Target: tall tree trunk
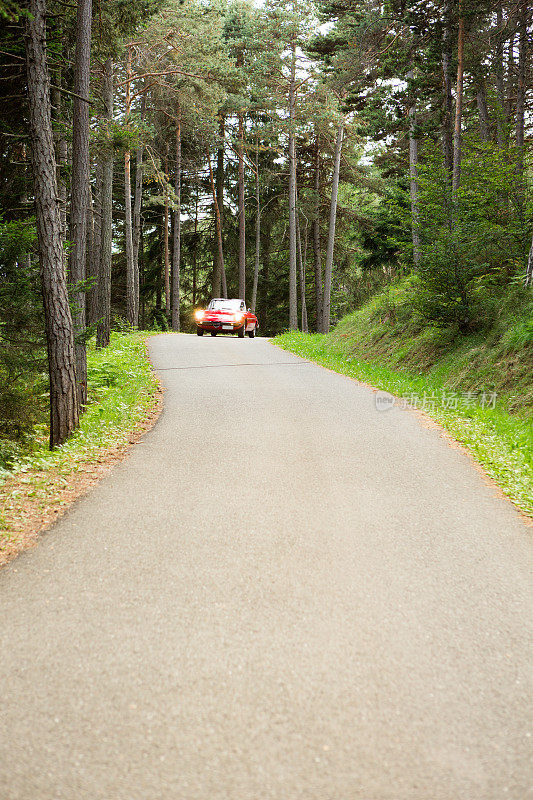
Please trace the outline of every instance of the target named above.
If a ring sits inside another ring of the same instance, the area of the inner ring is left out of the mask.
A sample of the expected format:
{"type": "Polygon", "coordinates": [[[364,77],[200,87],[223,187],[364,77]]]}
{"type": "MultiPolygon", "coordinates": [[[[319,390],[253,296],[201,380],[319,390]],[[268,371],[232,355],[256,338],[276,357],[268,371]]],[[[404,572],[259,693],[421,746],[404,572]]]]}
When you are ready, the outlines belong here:
{"type": "MultiPolygon", "coordinates": [[[[224,212],[224,153],[225,131],[225,118],[222,114],[219,119],[219,139],[217,151],[216,182],[216,195],[219,213],[220,224],[223,238],[224,212]]],[[[222,276],[224,271],[223,262],[220,257],[220,250],[217,237],[214,259],[212,290],[213,297],[220,297],[222,292],[225,297],[226,293],[223,287],[223,280],[222,276]]]]}
{"type": "Polygon", "coordinates": [[[452,110],[453,106],[452,93],[451,60],[452,62],[451,43],[452,20],[451,17],[451,4],[452,0],[446,0],[444,16],[443,41],[442,63],[443,81],[443,140],[442,145],[443,149],[444,163],[449,183],[449,189],[451,189],[453,168],[453,143],[452,120],[452,110]]]}
{"type": "Polygon", "coordinates": [[[265,334],[267,333],[269,324],[269,274],[270,262],[272,222],[267,217],[267,221],[262,224],[262,266],[261,273],[262,277],[261,286],[261,327],[265,334]]]}
{"type": "Polygon", "coordinates": [[[454,204],[457,200],[457,195],[460,185],[462,150],[462,120],[463,98],[464,66],[464,20],[460,1],[459,7],[458,50],[457,85],[456,88],[456,109],[455,113],[453,167],[452,188],[452,193],[454,204]]]}
{"type": "Polygon", "coordinates": [[[88,328],[94,324],[96,317],[95,299],[98,276],[99,242],[99,229],[94,208],[94,203],[92,186],[89,183],[89,189],[87,209],[87,277],[89,285],[86,297],[86,320],[88,328]]]}
{"type": "Polygon", "coordinates": [[[175,332],[180,330],[180,274],[181,252],[181,163],[182,159],[181,144],[181,111],[178,107],[177,125],[176,128],[176,162],[175,185],[175,193],[176,203],[174,213],[173,240],[172,263],[172,328],[175,332]]]}
{"type": "MultiPolygon", "coordinates": [[[[110,340],[111,308],[112,237],[113,164],[113,147],[111,142],[107,142],[102,158],[102,180],[101,203],[102,207],[101,230],[101,249],[98,291],[99,302],[98,307],[97,346],[104,347],[108,345],[110,340]]],[[[113,116],[113,104],[114,88],[113,65],[112,58],[105,61],[102,92],[104,109],[103,118],[112,122],[113,116]]]]}
{"type": "Polygon", "coordinates": [[[58,154],[59,158],[58,167],[58,197],[60,204],[60,218],[62,241],[64,243],[67,237],[67,193],[66,182],[64,174],[64,170],[67,160],[67,153],[68,149],[67,142],[62,131],[58,143],[58,154]]]}
{"type": "Polygon", "coordinates": [[[198,219],[198,205],[199,197],[198,176],[196,173],[195,198],[194,234],[192,253],[192,298],[193,308],[196,304],[197,280],[197,241],[198,219]]]}
{"type": "Polygon", "coordinates": [[[517,86],[516,115],[516,125],[515,134],[517,150],[517,186],[518,206],[520,218],[524,221],[525,199],[525,182],[524,178],[525,162],[524,132],[525,124],[526,84],[526,68],[528,60],[528,0],[521,0],[519,8],[519,52],[517,86]]]}
{"type": "MultiPolygon", "coordinates": [[[[94,229],[93,208],[92,187],[89,180],[86,213],[86,247],[87,251],[86,258],[86,280],[90,281],[92,277],[91,266],[92,268],[91,259],[94,243],[94,229]]],[[[90,291],[87,288],[86,295],[86,324],[88,325],[88,313],[90,291]]]]}
{"type": "Polygon", "coordinates": [[[157,261],[158,265],[156,282],[155,303],[155,309],[157,317],[159,318],[159,312],[161,311],[162,303],[162,293],[163,287],[162,268],[164,272],[164,268],[163,224],[163,223],[162,217],[157,224],[159,236],[159,246],[157,249],[157,261]]]}
{"type": "Polygon", "coordinates": [[[514,59],[515,39],[515,31],[513,31],[508,42],[507,61],[507,73],[505,107],[505,118],[509,130],[510,128],[510,124],[513,117],[515,89],[515,63],[514,59]]]}
{"type": "MultiPolygon", "coordinates": [[[[132,223],[133,263],[135,288],[134,293],[136,305],[136,317],[139,318],[140,294],[140,258],[139,258],[141,238],[141,216],[142,200],[143,178],[143,164],[144,148],[141,146],[136,149],[136,158],[134,188],[134,195],[132,223]]],[[[146,105],[146,96],[144,92],[141,97],[141,120],[144,120],[146,105]]]]}
{"type": "MultiPolygon", "coordinates": [[[[126,314],[129,325],[138,328],[138,302],[136,298],[136,288],[134,258],[132,218],[131,173],[131,150],[126,148],[124,156],[125,215],[124,228],[126,266],[126,314]]],[[[127,52],[125,98],[125,122],[128,123],[131,110],[132,53],[132,47],[129,46],[127,52]]]]}
{"type": "Polygon", "coordinates": [[[302,255],[304,267],[304,270],[307,264],[308,240],[308,219],[306,221],[304,229],[304,233],[302,251],[302,255]]]}
{"type": "Polygon", "coordinates": [[[143,287],[145,282],[144,267],[144,238],[142,226],[140,226],[139,237],[139,245],[136,263],[138,268],[137,273],[139,288],[138,296],[139,298],[139,314],[140,326],[142,330],[146,330],[146,299],[143,291],[143,287]]]}
{"type": "Polygon", "coordinates": [[[504,23],[502,5],[502,0],[499,0],[497,7],[497,34],[494,53],[494,70],[497,93],[498,106],[497,111],[497,141],[499,146],[503,148],[505,143],[505,132],[506,128],[505,109],[504,63],[504,23]]]}
{"type": "MultiPolygon", "coordinates": [[[[410,95],[408,112],[409,120],[409,161],[410,183],[411,221],[413,253],[413,259],[415,270],[419,266],[421,258],[420,243],[420,222],[419,199],[418,164],[418,147],[417,124],[417,117],[415,93],[411,85],[408,90],[410,95]]],[[[414,72],[412,69],[407,75],[409,85],[414,79],[414,72]]]]}
{"type": "MultiPolygon", "coordinates": [[[[165,186],[164,217],[164,228],[163,232],[164,254],[164,278],[165,300],[165,308],[167,320],[170,321],[171,302],[170,287],[170,268],[169,245],[169,201],[168,190],[165,186]]],[[[165,180],[167,185],[169,180],[168,157],[169,146],[167,141],[165,153],[165,180]]]]}
{"type": "Polygon", "coordinates": [[[102,186],[101,167],[97,164],[96,169],[95,189],[94,192],[90,191],[90,199],[89,220],[92,216],[92,245],[88,253],[88,270],[92,285],[87,297],[87,322],[89,326],[93,326],[97,323],[98,317],[98,285],[100,264],[101,246],[101,190],[102,186]]]}
{"type": "Polygon", "coordinates": [[[525,279],[525,287],[533,287],[533,238],[532,238],[527,265],[525,279]]]}
{"type": "Polygon", "coordinates": [[[341,122],[338,129],[334,155],[334,167],[333,174],[327,248],[324,279],[323,312],[323,325],[322,329],[323,333],[328,333],[330,328],[330,315],[333,259],[334,254],[335,232],[339,178],[340,172],[340,165],[344,128],[343,122],[341,122]]]}
{"type": "MultiPolygon", "coordinates": [[[[222,294],[223,299],[228,297],[227,283],[225,266],[223,258],[221,262],[221,266],[222,274],[221,272],[222,294]]],[[[222,242],[222,223],[220,219],[220,231],[219,238],[221,244],[222,242]]]]}
{"type": "Polygon", "coordinates": [[[300,289],[301,319],[301,331],[307,334],[308,330],[305,283],[305,265],[303,257],[302,248],[299,216],[297,213],[297,257],[299,273],[300,289]]]}
{"type": "Polygon", "coordinates": [[[84,284],[86,276],[87,238],[87,216],[90,162],[89,157],[89,100],[92,0],[77,0],[76,41],[74,71],[73,126],[70,228],[71,251],[70,256],[70,278],[74,286],[73,299],[73,317],[75,337],[76,372],[80,413],[87,403],[87,362],[85,338],[86,318],[86,296],[84,284]]]}
{"type": "MultiPolygon", "coordinates": [[[[59,65],[55,74],[56,88],[52,89],[52,117],[59,122],[56,143],[56,168],[58,197],[60,205],[60,217],[62,242],[65,243],[67,234],[67,196],[65,175],[64,175],[67,159],[67,142],[65,136],[65,126],[62,117],[62,109],[63,109],[61,88],[63,81],[63,69],[59,65]]],[[[61,35],[63,25],[59,24],[58,34],[61,35]]]]}
{"type": "Polygon", "coordinates": [[[222,284],[223,297],[227,297],[227,291],[225,285],[225,276],[222,235],[222,231],[220,213],[217,197],[210,154],[208,149],[206,149],[206,153],[208,162],[210,181],[212,192],[213,202],[215,217],[216,236],[217,240],[219,262],[222,269],[222,276],[223,286],[222,284]]]}
{"type": "Polygon", "coordinates": [[[297,295],[297,270],[296,217],[296,167],[295,134],[296,90],[296,50],[294,44],[292,48],[291,69],[289,87],[289,193],[289,328],[298,330],[297,295]]]}
{"type": "Polygon", "coordinates": [[[245,224],[245,187],[244,164],[244,132],[243,115],[239,112],[238,119],[238,211],[239,245],[238,271],[239,279],[239,297],[245,300],[246,292],[246,247],[245,224]]]}
{"type": "Polygon", "coordinates": [[[261,228],[261,210],[260,193],[259,170],[259,140],[257,136],[256,139],[255,181],[256,218],[255,235],[255,248],[254,271],[252,294],[251,310],[255,313],[257,299],[258,283],[260,264],[261,228]]]}
{"type": "Polygon", "coordinates": [[[51,119],[50,84],[46,51],[45,0],[30,0],[25,29],[30,132],[39,256],[47,345],[50,386],[50,446],[54,447],[63,443],[78,424],[79,411],[75,367],[74,334],[64,269],[60,214],[57,191],[57,180],[51,119]]]}
{"type": "Polygon", "coordinates": [[[322,303],[323,295],[320,234],[320,142],[317,136],[315,151],[314,176],[314,211],[312,228],[313,242],[313,253],[315,288],[316,324],[316,331],[322,331],[322,303]]]}

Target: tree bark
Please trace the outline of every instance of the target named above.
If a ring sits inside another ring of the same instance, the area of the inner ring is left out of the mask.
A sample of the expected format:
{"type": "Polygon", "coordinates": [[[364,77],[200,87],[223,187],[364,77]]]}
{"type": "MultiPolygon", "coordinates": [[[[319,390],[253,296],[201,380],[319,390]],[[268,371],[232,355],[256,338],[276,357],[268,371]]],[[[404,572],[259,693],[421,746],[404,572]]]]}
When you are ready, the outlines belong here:
{"type": "Polygon", "coordinates": [[[523,222],[525,205],[525,155],[524,138],[526,94],[526,69],[528,58],[528,42],[527,33],[528,4],[527,0],[521,0],[519,8],[519,52],[517,86],[516,115],[516,124],[515,135],[517,150],[517,192],[519,214],[523,222]]]}
{"type": "Polygon", "coordinates": [[[324,279],[323,312],[323,320],[322,333],[328,333],[330,328],[330,313],[332,281],[332,273],[334,250],[336,218],[340,165],[344,128],[342,121],[338,129],[334,155],[334,168],[333,172],[328,237],[324,279]]]}
{"type": "Polygon", "coordinates": [[[267,217],[266,222],[262,223],[262,265],[261,274],[262,278],[261,285],[261,328],[266,335],[269,328],[269,278],[270,262],[272,223],[267,217]]]}
{"type": "Polygon", "coordinates": [[[525,279],[525,287],[533,287],[533,238],[532,238],[527,265],[525,279]]]}
{"type": "MultiPolygon", "coordinates": [[[[101,248],[98,293],[99,300],[98,307],[97,346],[104,347],[108,345],[110,340],[111,310],[112,236],[113,149],[112,142],[108,140],[102,158],[102,195],[101,248]]],[[[108,59],[105,63],[104,68],[103,88],[104,120],[113,121],[113,104],[114,88],[113,65],[112,59],[108,59]]]]}
{"type": "MultiPolygon", "coordinates": [[[[165,187],[165,194],[163,222],[164,228],[163,233],[164,255],[164,279],[165,301],[165,308],[167,320],[170,321],[171,302],[170,289],[170,268],[169,245],[169,202],[168,189],[165,187]]],[[[167,141],[165,155],[165,178],[167,185],[169,180],[168,159],[168,153],[169,147],[167,141]]]]}
{"type": "MultiPolygon", "coordinates": [[[[143,164],[144,148],[141,146],[136,149],[136,160],[134,186],[134,195],[132,223],[133,262],[135,292],[134,293],[136,305],[136,317],[139,318],[140,294],[140,258],[139,260],[141,237],[141,216],[142,200],[143,178],[143,164]]],[[[144,120],[146,105],[146,95],[143,91],[141,98],[141,120],[144,120]]]]}
{"type": "Polygon", "coordinates": [[[260,193],[259,170],[259,140],[257,136],[256,139],[255,181],[256,218],[255,235],[255,248],[254,271],[252,294],[251,310],[255,313],[257,299],[258,283],[260,264],[261,227],[261,210],[260,193]]]}
{"type": "Polygon", "coordinates": [[[505,110],[504,64],[504,37],[503,33],[504,27],[502,4],[501,0],[497,4],[497,35],[494,54],[494,70],[498,101],[497,116],[497,141],[499,146],[503,148],[505,143],[505,131],[506,127],[505,110]]]}
{"type": "MultiPolygon", "coordinates": [[[[216,182],[216,196],[219,212],[219,217],[222,234],[223,237],[224,211],[224,152],[225,130],[225,117],[221,116],[219,120],[219,139],[217,151],[216,182]]],[[[213,297],[220,297],[223,290],[223,260],[220,259],[220,249],[218,245],[218,233],[215,251],[212,287],[212,291],[213,297]]]]}
{"type": "Polygon", "coordinates": [[[173,240],[172,261],[172,330],[176,331],[180,331],[180,275],[181,253],[181,163],[182,159],[181,142],[181,110],[178,108],[178,113],[176,131],[176,158],[175,191],[176,204],[174,212],[173,240]]]}
{"type": "MultiPolygon", "coordinates": [[[[420,222],[419,199],[418,164],[418,152],[419,146],[417,132],[417,115],[415,94],[411,86],[408,93],[410,94],[408,115],[409,117],[409,161],[410,183],[411,221],[413,253],[413,259],[415,270],[419,266],[421,258],[420,241],[420,222]]],[[[414,72],[412,69],[407,75],[408,83],[414,80],[414,72]]]]}
{"type": "MultiPolygon", "coordinates": [[[[125,212],[124,227],[126,270],[126,315],[129,323],[133,328],[138,328],[138,302],[136,298],[136,288],[133,241],[132,216],[131,171],[131,152],[129,148],[124,153],[125,212]]],[[[128,123],[131,110],[132,53],[132,49],[130,45],[127,52],[125,96],[125,122],[128,123]]]]}
{"type": "Polygon", "coordinates": [[[508,127],[508,131],[510,132],[511,122],[513,115],[513,111],[515,88],[515,63],[514,58],[515,36],[515,31],[513,31],[508,42],[507,59],[507,73],[505,105],[505,119],[508,127]]]}
{"type": "Polygon", "coordinates": [[[197,280],[197,241],[198,219],[198,205],[199,197],[198,176],[196,173],[195,198],[194,234],[192,253],[192,298],[193,308],[196,304],[197,280]]]}
{"type": "Polygon", "coordinates": [[[50,82],[46,51],[45,0],[29,0],[29,15],[26,20],[25,30],[30,133],[39,257],[44,310],[50,384],[50,448],[62,444],[78,425],[79,411],[75,367],[74,334],[64,269],[60,213],[57,190],[57,180],[51,117],[50,82]]]}
{"type": "Polygon", "coordinates": [[[452,195],[454,203],[457,201],[457,194],[460,186],[462,147],[462,120],[463,98],[464,66],[464,20],[460,2],[459,7],[458,52],[457,84],[456,89],[456,104],[454,134],[453,166],[452,187],[452,195]]]}
{"type": "Polygon", "coordinates": [[[80,413],[87,403],[87,362],[85,338],[86,318],[86,297],[85,288],[76,288],[85,283],[86,275],[87,237],[87,215],[89,188],[89,98],[92,0],[77,0],[76,41],[74,69],[73,128],[71,195],[70,228],[71,251],[70,256],[70,278],[74,287],[72,299],[75,340],[76,369],[80,413]]]}
{"type": "Polygon", "coordinates": [[[239,279],[239,297],[245,300],[246,292],[246,245],[245,222],[245,186],[244,163],[244,132],[243,115],[239,112],[238,119],[238,211],[239,245],[238,271],[239,279]]]}
{"type": "MultiPolygon", "coordinates": [[[[221,272],[222,294],[223,299],[228,297],[226,274],[224,261],[222,258],[221,265],[221,272]]],[[[222,240],[222,222],[220,219],[220,232],[219,236],[221,244],[222,240]]]]}
{"type": "Polygon", "coordinates": [[[443,140],[442,144],[443,150],[444,163],[448,180],[448,189],[451,189],[453,168],[453,147],[452,114],[453,103],[452,98],[451,56],[451,30],[452,26],[451,15],[451,0],[446,0],[444,16],[443,41],[442,63],[443,81],[443,140]]]}
{"type": "Polygon", "coordinates": [[[298,330],[297,295],[297,276],[296,211],[296,167],[295,134],[296,90],[296,49],[294,43],[292,47],[291,68],[289,86],[289,192],[289,328],[298,330]]]}
{"type": "MultiPolygon", "coordinates": [[[[94,194],[90,184],[87,211],[87,275],[90,286],[87,292],[86,303],[87,325],[89,327],[95,324],[97,317],[97,291],[100,238],[99,220],[97,216],[94,194]]],[[[97,179],[95,188],[97,194],[99,190],[97,179]]]]}
{"type": "Polygon", "coordinates": [[[300,289],[301,321],[301,331],[307,334],[308,328],[305,283],[305,265],[303,257],[299,216],[297,213],[297,258],[299,271],[300,289]]]}
{"type": "Polygon", "coordinates": [[[320,142],[317,136],[315,152],[314,177],[314,212],[312,229],[313,241],[313,254],[315,286],[316,324],[316,330],[321,332],[322,326],[322,303],[323,295],[320,234],[320,142]]]}
{"type": "MultiPolygon", "coordinates": [[[[66,182],[64,174],[67,158],[67,154],[68,150],[65,135],[65,126],[62,117],[62,109],[63,109],[61,88],[63,80],[63,70],[61,66],[56,69],[55,77],[56,87],[52,91],[52,117],[59,122],[56,143],[56,169],[60,216],[62,242],[65,243],[67,231],[67,199],[66,182]]],[[[61,23],[57,34],[61,35],[62,31],[61,23]]]]}
{"type": "MultiPolygon", "coordinates": [[[[208,162],[211,188],[212,190],[213,204],[215,215],[215,222],[218,253],[219,264],[221,264],[223,285],[222,287],[223,297],[227,297],[227,292],[224,285],[225,281],[224,260],[223,252],[222,231],[220,213],[217,197],[216,187],[215,185],[211,160],[210,151],[206,149],[206,153],[208,162]]],[[[215,291],[213,296],[216,296],[215,291]]]]}
{"type": "Polygon", "coordinates": [[[87,296],[87,322],[90,327],[96,325],[98,318],[98,286],[100,265],[101,245],[101,201],[102,179],[101,168],[98,164],[96,168],[95,189],[93,193],[90,189],[90,198],[89,223],[92,217],[92,242],[88,254],[88,270],[92,285],[87,296]]]}
{"type": "Polygon", "coordinates": [[[145,282],[144,269],[144,238],[142,226],[140,226],[139,233],[139,244],[137,257],[135,262],[138,268],[137,271],[137,276],[139,288],[138,294],[139,300],[139,323],[142,331],[146,329],[146,299],[142,290],[145,282]]]}
{"type": "Polygon", "coordinates": [[[157,266],[158,264],[156,283],[155,304],[155,308],[158,317],[162,304],[162,291],[163,287],[162,268],[164,271],[164,258],[163,235],[163,219],[161,216],[157,224],[159,236],[159,245],[157,248],[157,266]]]}

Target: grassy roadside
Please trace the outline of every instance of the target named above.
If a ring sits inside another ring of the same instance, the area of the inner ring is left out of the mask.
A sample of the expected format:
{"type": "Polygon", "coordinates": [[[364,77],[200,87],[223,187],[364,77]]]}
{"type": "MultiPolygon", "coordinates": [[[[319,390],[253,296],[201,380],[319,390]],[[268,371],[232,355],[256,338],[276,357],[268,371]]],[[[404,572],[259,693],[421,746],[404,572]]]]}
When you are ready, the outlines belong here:
{"type": "Polygon", "coordinates": [[[46,425],[37,426],[31,449],[19,458],[10,472],[4,472],[0,479],[0,564],[30,543],[38,531],[56,518],[67,505],[96,481],[111,465],[121,458],[128,446],[150,426],[157,415],[160,394],[157,380],[151,368],[145,344],[146,334],[140,333],[113,333],[108,348],[97,350],[91,341],[88,346],[88,370],[89,404],[81,419],[79,429],[63,446],[51,452],[47,448],[48,430],[46,425]]]}
{"type": "Polygon", "coordinates": [[[503,490],[508,497],[528,516],[533,517],[533,420],[530,414],[510,415],[506,398],[497,398],[494,409],[491,402],[479,402],[479,395],[450,392],[438,370],[420,375],[397,367],[393,368],[377,358],[369,359],[354,356],[345,342],[331,335],[307,334],[289,332],[275,338],[273,342],[278,346],[330,369],[388,392],[398,398],[419,399],[418,406],[439,423],[457,441],[466,446],[485,471],[503,490]]]}

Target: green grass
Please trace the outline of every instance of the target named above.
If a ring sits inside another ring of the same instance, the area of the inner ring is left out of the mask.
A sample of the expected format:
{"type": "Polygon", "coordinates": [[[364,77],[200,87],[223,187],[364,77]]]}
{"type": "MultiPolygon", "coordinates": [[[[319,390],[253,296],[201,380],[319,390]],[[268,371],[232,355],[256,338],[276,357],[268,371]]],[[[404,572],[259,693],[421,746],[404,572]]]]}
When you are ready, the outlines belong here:
{"type": "Polygon", "coordinates": [[[386,365],[411,375],[422,375],[451,391],[495,391],[507,411],[531,416],[533,405],[533,293],[520,286],[497,286],[484,288],[483,303],[478,310],[477,325],[467,336],[452,325],[442,327],[422,318],[417,307],[418,285],[412,276],[392,283],[353,313],[343,318],[328,336],[347,356],[386,365]]]}
{"type": "MultiPolygon", "coordinates": [[[[441,398],[450,398],[452,385],[463,363],[464,355],[462,347],[455,360],[449,353],[444,353],[440,361],[434,360],[433,365],[416,374],[411,370],[387,364],[384,356],[364,358],[353,353],[361,347],[354,343],[357,326],[352,324],[350,333],[346,324],[327,335],[290,332],[277,337],[273,340],[276,345],[328,368],[388,392],[398,398],[421,398],[435,396],[439,398],[431,409],[421,402],[420,406],[459,442],[467,447],[474,457],[515,504],[528,515],[533,516],[533,420],[530,409],[521,406],[518,413],[511,414],[513,393],[499,395],[494,408],[464,396],[465,384],[455,380],[459,388],[454,395],[453,407],[449,409],[441,398]]],[[[480,387],[476,383],[470,387],[477,393],[480,387]]],[[[398,349],[403,345],[399,338],[398,349]]]]}
{"type": "MultiPolygon", "coordinates": [[[[58,492],[58,485],[68,485],[68,478],[82,463],[86,469],[111,449],[124,445],[155,404],[157,389],[157,381],[149,363],[145,342],[145,333],[112,333],[110,345],[98,351],[91,340],[88,345],[88,383],[89,391],[88,406],[81,418],[79,427],[66,443],[52,451],[48,450],[48,425],[36,425],[31,449],[21,453],[8,470],[2,472],[2,483],[15,475],[23,485],[23,494],[30,497],[38,494],[40,504],[54,503],[58,498],[48,497],[46,488],[49,484],[51,493],[58,492]],[[61,477],[65,480],[48,480],[48,476],[61,477]]],[[[9,529],[17,499],[0,485],[0,497],[3,501],[4,510],[0,517],[0,529],[9,529]]],[[[15,493],[21,494],[20,487],[15,493]]]]}

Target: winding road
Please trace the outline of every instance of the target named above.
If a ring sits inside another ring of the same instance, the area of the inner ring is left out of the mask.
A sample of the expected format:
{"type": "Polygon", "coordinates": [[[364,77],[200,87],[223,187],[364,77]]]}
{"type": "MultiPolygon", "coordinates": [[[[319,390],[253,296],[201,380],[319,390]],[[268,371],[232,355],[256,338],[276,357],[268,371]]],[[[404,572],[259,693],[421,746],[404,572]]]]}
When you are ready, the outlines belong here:
{"type": "Polygon", "coordinates": [[[377,411],[372,390],[278,349],[264,339],[211,338],[171,334],[150,339],[151,356],[166,389],[163,415],[120,464],[29,550],[0,572],[0,800],[524,800],[531,797],[533,728],[531,716],[532,533],[461,452],[407,410],[377,411]]]}

